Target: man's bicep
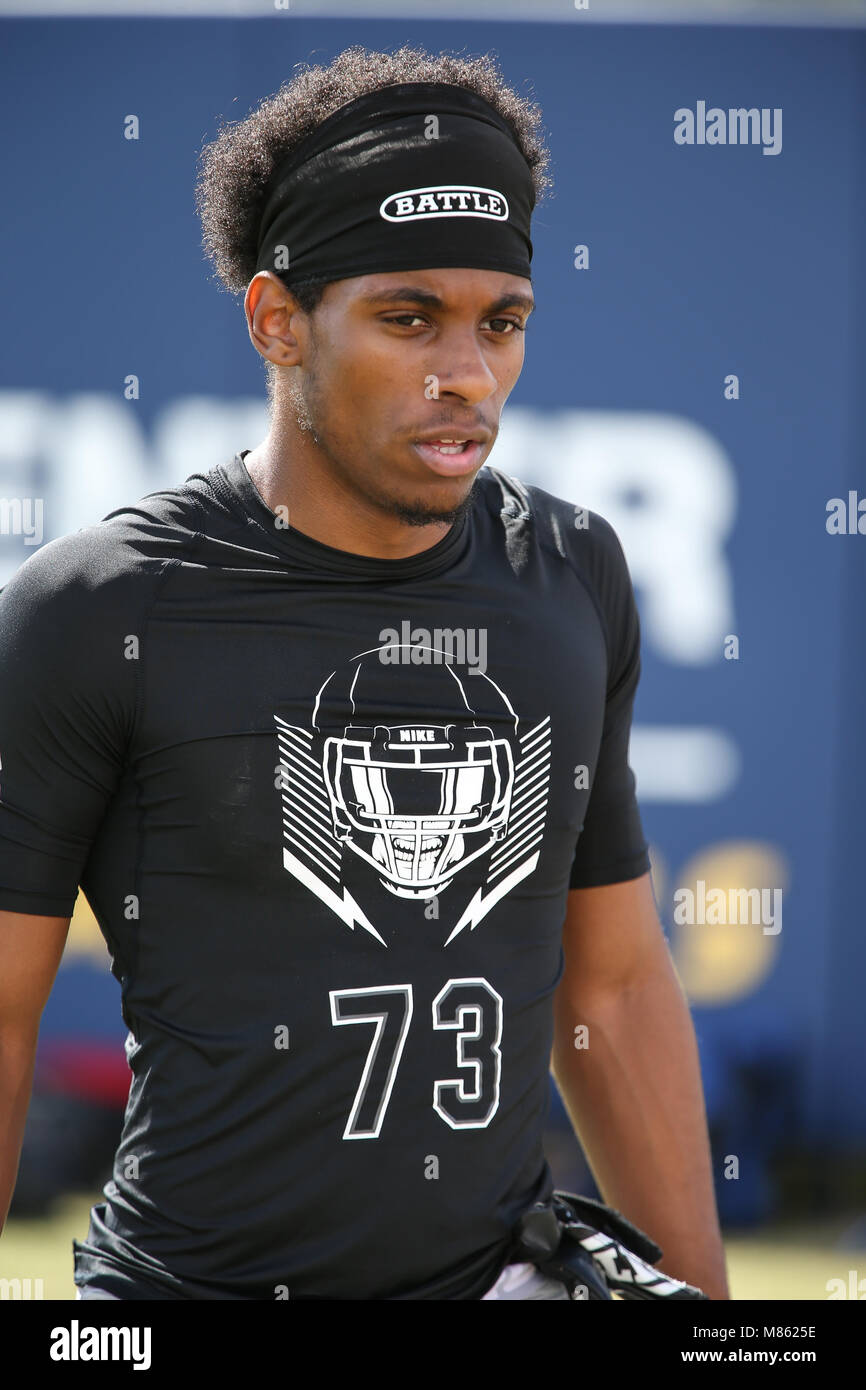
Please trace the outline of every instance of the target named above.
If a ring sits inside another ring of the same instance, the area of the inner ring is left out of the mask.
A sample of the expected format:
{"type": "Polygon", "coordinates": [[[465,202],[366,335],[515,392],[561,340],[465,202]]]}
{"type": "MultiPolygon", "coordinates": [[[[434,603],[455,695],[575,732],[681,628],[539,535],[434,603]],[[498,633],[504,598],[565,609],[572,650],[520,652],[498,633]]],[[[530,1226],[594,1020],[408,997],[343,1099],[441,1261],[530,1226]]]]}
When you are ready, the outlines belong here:
{"type": "Polygon", "coordinates": [[[636,782],[628,758],[634,692],[637,682],[638,664],[627,684],[607,705],[603,733],[596,765],[591,774],[590,794],[582,828],[578,838],[569,881],[570,889],[598,887],[641,876],[649,870],[649,855],[636,794],[636,782]]]}
{"type": "Polygon", "coordinates": [[[595,521],[596,546],[591,576],[605,632],[607,655],[607,679],[601,738],[594,766],[589,765],[589,797],[575,851],[569,881],[569,888],[594,888],[641,876],[649,870],[649,851],[639,813],[634,774],[628,764],[632,712],[641,674],[641,623],[630,575],[619,537],[600,516],[595,521]]]}
{"type": "Polygon", "coordinates": [[[70,918],[36,915],[0,910],[0,1045],[20,1035],[35,1035],[41,1015],[55,979],[68,933],[70,918]]]}
{"type": "Polygon", "coordinates": [[[0,910],[60,918],[71,916],[80,878],[98,827],[119,779],[125,755],[126,732],[134,706],[132,673],[124,660],[121,630],[130,615],[82,572],[81,554],[74,537],[51,543],[27,561],[0,594],[0,910]]]}
{"type": "Polygon", "coordinates": [[[563,933],[565,964],[562,984],[563,992],[571,998],[614,996],[644,981],[657,970],[669,968],[670,956],[657,911],[650,872],[630,880],[569,891],[563,933]]]}
{"type": "Polygon", "coordinates": [[[571,889],[597,887],[637,878],[649,870],[648,846],[644,834],[637,800],[635,778],[628,759],[633,710],[641,669],[641,635],[640,620],[631,580],[620,542],[608,523],[599,527],[605,542],[600,551],[606,558],[595,576],[599,606],[604,615],[606,644],[608,651],[608,674],[602,730],[595,766],[590,767],[589,797],[572,864],[569,883],[571,889]]]}

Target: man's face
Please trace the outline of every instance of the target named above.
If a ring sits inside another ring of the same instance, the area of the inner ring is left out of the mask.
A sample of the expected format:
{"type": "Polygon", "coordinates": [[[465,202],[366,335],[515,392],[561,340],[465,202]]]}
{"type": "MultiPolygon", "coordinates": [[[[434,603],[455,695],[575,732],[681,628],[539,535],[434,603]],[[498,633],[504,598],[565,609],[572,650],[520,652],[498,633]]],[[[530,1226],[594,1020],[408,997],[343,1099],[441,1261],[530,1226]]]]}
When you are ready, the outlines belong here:
{"type": "Polygon", "coordinates": [[[381,273],[338,281],[328,286],[302,334],[304,361],[294,371],[290,399],[334,475],[366,502],[413,525],[454,521],[468,505],[473,480],[495,444],[501,411],[521,371],[524,354],[524,327],[534,301],[528,278],[468,267],[381,273]],[[473,436],[460,453],[441,453],[429,441],[455,438],[473,436]]]}

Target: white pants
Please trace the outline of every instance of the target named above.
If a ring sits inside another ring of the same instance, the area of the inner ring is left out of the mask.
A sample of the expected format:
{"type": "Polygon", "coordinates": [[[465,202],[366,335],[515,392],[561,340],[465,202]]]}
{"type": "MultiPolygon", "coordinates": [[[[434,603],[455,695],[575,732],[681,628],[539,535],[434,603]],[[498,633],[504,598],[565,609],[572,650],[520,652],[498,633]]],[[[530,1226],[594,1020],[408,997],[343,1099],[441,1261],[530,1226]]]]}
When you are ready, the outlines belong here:
{"type": "Polygon", "coordinates": [[[566,1287],[561,1281],[543,1276],[534,1264],[521,1262],[507,1265],[494,1284],[483,1297],[483,1300],[566,1300],[571,1301],[566,1287]]]}

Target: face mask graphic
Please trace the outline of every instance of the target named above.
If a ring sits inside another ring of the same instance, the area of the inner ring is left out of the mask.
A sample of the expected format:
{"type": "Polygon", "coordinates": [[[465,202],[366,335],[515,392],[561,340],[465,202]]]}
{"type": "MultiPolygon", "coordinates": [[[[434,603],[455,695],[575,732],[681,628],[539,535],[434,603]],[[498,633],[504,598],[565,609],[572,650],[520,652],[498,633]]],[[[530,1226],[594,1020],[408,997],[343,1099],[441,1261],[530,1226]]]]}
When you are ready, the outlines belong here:
{"type": "Polygon", "coordinates": [[[488,726],[426,725],[347,727],[344,737],[325,740],[324,773],[336,838],[378,870],[383,885],[400,897],[417,898],[440,893],[460,870],[489,849],[506,831],[513,781],[513,759],[508,741],[495,738],[488,726]]]}

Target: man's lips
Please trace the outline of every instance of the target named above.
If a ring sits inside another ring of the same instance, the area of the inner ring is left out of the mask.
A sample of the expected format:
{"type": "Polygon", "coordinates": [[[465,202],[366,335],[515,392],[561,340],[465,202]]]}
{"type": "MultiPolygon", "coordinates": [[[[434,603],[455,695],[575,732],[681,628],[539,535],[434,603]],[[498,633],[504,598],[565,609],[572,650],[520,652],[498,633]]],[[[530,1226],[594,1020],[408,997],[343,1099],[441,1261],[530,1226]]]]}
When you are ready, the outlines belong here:
{"type": "Polygon", "coordinates": [[[474,471],[477,467],[484,445],[480,440],[464,440],[461,452],[443,452],[435,446],[434,440],[420,440],[413,442],[412,448],[430,469],[441,476],[460,476],[474,471]]]}

